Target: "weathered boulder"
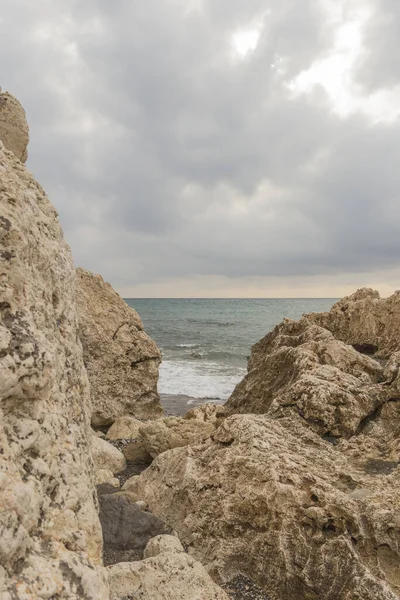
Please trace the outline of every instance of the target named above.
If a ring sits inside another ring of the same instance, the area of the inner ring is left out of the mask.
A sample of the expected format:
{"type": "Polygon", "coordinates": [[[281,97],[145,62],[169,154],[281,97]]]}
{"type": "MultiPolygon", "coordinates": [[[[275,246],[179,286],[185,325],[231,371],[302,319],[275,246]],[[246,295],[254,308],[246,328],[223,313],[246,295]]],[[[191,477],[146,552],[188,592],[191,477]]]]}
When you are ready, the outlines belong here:
{"type": "Polygon", "coordinates": [[[79,333],[83,348],[85,365],[88,373],[93,407],[92,423],[95,427],[112,423],[120,416],[129,415],[141,418],[157,418],[163,414],[157,391],[158,369],[161,359],[161,354],[156,344],[143,330],[143,326],[139,315],[122,300],[109,284],[105,282],[100,275],[93,274],[83,269],[77,269],[77,279],[76,300],[79,323],[79,333]]]}
{"type": "Polygon", "coordinates": [[[202,565],[182,551],[162,551],[157,555],[138,562],[119,563],[108,568],[111,592],[111,600],[125,600],[130,597],[140,600],[228,600],[228,596],[219,586],[214,583],[202,565]]]}
{"type": "Polygon", "coordinates": [[[139,434],[139,429],[143,424],[143,422],[135,418],[128,415],[124,416],[120,417],[119,416],[107,432],[106,438],[110,440],[131,439],[135,439],[141,436],[139,434]]]}
{"type": "Polygon", "coordinates": [[[264,415],[236,415],[225,420],[213,435],[213,440],[205,444],[176,448],[159,455],[152,464],[134,483],[138,496],[148,502],[150,509],[177,531],[182,542],[188,546],[190,554],[204,563],[213,576],[227,582],[240,572],[255,578],[273,600],[318,600],[394,600],[400,597],[400,468],[392,462],[379,472],[371,470],[369,461],[354,463],[351,458],[307,428],[304,421],[287,418],[276,420],[264,415]]]}
{"type": "Polygon", "coordinates": [[[91,450],[93,459],[94,467],[96,471],[103,469],[109,470],[114,474],[119,473],[125,470],[127,465],[123,453],[121,452],[111,444],[105,440],[95,435],[92,435],[91,440],[91,450]]]}
{"type": "Polygon", "coordinates": [[[305,317],[298,321],[285,320],[253,347],[248,366],[248,374],[236,387],[225,407],[227,413],[266,413],[275,418],[291,415],[304,420],[308,426],[322,436],[349,437],[358,431],[364,421],[391,397],[391,389],[384,383],[384,371],[381,364],[335,338],[331,332],[315,324],[305,317]]]}
{"type": "Polygon", "coordinates": [[[95,484],[97,485],[108,484],[119,489],[120,485],[119,479],[114,477],[114,475],[111,470],[105,469],[100,469],[95,472],[95,484]]]}
{"type": "Polygon", "coordinates": [[[150,464],[152,461],[152,457],[147,450],[142,439],[138,439],[132,441],[127,444],[123,451],[123,455],[128,462],[132,464],[150,464]]]}
{"type": "Polygon", "coordinates": [[[151,456],[154,457],[167,450],[177,447],[199,443],[207,439],[221,422],[222,415],[224,415],[224,408],[218,405],[206,404],[202,406],[192,409],[183,417],[167,417],[142,424],[139,430],[143,443],[144,447],[151,456]]]}
{"type": "Polygon", "coordinates": [[[131,500],[128,496],[120,493],[102,495],[99,497],[100,509],[100,520],[102,525],[104,544],[106,548],[112,548],[116,550],[139,550],[143,552],[150,538],[162,534],[168,534],[171,530],[165,523],[155,516],[148,512],[141,510],[135,502],[131,500]]]}
{"type": "Polygon", "coordinates": [[[388,298],[382,299],[377,291],[367,288],[362,288],[350,296],[344,298],[335,304],[329,312],[308,314],[307,318],[332,332],[336,338],[354,346],[360,352],[386,358],[393,352],[400,349],[400,290],[388,298]]]}
{"type": "Polygon", "coordinates": [[[178,538],[171,535],[159,535],[149,540],[144,552],[144,558],[148,558],[152,557],[157,556],[162,553],[176,553],[185,552],[182,545],[178,538]]]}
{"type": "Polygon", "coordinates": [[[0,88],[0,139],[3,143],[6,149],[10,150],[21,162],[25,163],[27,159],[28,153],[27,149],[29,141],[29,129],[24,109],[17,99],[11,94],[7,92],[2,93],[0,88]]]}
{"type": "MultiPolygon", "coordinates": [[[[26,142],[18,143],[18,119],[8,128],[4,126],[4,113],[11,105],[11,97],[6,94],[6,104],[0,105],[0,135],[13,150],[8,152],[0,141],[0,253],[1,265],[0,298],[0,597],[4,600],[35,600],[41,598],[104,600],[108,597],[108,587],[101,563],[102,539],[96,504],[90,453],[90,408],[89,388],[78,337],[74,295],[75,272],[69,248],[65,242],[55,211],[42,189],[16,156],[24,159],[26,142]]],[[[22,139],[28,137],[23,126],[22,139]]]]}

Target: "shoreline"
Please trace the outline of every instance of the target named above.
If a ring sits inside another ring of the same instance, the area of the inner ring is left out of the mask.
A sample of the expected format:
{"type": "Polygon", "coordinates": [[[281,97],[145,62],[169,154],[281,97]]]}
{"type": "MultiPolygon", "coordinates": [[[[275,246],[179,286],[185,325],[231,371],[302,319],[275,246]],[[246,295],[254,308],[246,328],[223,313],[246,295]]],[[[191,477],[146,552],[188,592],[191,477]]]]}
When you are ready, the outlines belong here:
{"type": "Polygon", "coordinates": [[[223,405],[227,400],[222,400],[215,398],[197,398],[181,394],[162,394],[161,392],[160,397],[161,404],[165,412],[165,416],[182,416],[192,408],[208,403],[215,404],[219,404],[223,405]]]}

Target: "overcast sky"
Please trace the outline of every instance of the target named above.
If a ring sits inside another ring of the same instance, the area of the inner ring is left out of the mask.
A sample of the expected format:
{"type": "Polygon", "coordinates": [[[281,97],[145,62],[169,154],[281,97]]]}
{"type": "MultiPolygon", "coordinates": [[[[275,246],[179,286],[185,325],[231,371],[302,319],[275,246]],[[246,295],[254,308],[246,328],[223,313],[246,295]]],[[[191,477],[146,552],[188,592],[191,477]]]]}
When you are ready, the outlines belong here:
{"type": "Polygon", "coordinates": [[[1,63],[0,86],[18,96],[26,110],[31,132],[28,165],[48,193],[58,212],[77,264],[100,273],[125,296],[262,296],[341,296],[363,285],[376,286],[384,296],[400,287],[400,0],[109,0],[1,0],[0,13],[1,63]]]}

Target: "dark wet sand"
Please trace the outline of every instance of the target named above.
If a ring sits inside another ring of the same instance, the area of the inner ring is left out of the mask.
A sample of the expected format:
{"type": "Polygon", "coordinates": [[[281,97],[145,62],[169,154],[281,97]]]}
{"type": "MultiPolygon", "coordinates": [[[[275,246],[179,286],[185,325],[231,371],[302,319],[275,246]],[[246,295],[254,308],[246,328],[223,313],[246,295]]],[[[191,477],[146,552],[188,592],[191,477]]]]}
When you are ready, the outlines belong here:
{"type": "Polygon", "coordinates": [[[160,400],[167,416],[175,415],[182,416],[192,408],[207,403],[212,403],[223,404],[224,402],[218,399],[212,398],[204,398],[200,399],[184,395],[178,395],[160,394],[160,400]]]}

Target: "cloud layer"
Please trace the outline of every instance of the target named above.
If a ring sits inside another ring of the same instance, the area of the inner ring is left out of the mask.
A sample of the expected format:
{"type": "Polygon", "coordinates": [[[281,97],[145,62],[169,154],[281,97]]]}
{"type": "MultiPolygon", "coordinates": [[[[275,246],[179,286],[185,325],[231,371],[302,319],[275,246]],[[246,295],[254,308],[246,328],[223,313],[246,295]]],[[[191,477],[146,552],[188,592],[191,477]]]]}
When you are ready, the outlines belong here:
{"type": "Polygon", "coordinates": [[[29,166],[44,186],[56,206],[77,263],[100,273],[126,294],[185,295],[185,280],[191,295],[211,294],[225,288],[234,295],[247,287],[255,295],[288,288],[330,291],[327,282],[335,280],[332,290],[353,280],[363,284],[380,280],[388,289],[395,287],[400,254],[400,109],[399,59],[397,49],[400,12],[395,0],[282,0],[278,2],[230,0],[94,0],[32,3],[28,0],[3,0],[0,17],[2,43],[2,87],[18,95],[27,110],[31,131],[29,166]]]}

